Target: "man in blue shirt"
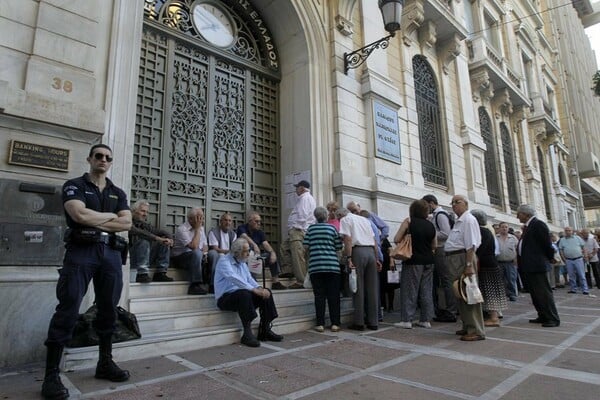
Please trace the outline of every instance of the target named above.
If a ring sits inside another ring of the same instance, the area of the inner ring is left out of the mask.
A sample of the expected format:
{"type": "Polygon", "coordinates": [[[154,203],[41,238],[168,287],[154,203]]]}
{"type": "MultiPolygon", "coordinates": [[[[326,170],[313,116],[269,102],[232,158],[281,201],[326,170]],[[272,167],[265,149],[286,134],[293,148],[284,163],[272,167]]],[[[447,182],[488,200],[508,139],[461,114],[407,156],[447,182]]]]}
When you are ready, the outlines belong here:
{"type": "Polygon", "coordinates": [[[219,309],[238,312],[243,328],[243,335],[240,342],[250,347],[260,347],[260,341],[272,341],[279,342],[283,340],[282,336],[275,333],[271,330],[272,322],[278,315],[270,290],[262,287],[253,279],[248,269],[247,260],[249,256],[250,246],[246,239],[240,238],[233,241],[229,254],[219,258],[214,279],[215,295],[219,309]],[[257,317],[256,308],[260,309],[260,321],[258,335],[258,341],[251,329],[251,322],[257,317]]]}
{"type": "Polygon", "coordinates": [[[578,285],[577,281],[581,282],[583,295],[589,295],[589,291],[585,277],[584,260],[584,242],[580,237],[574,234],[572,227],[565,227],[564,230],[565,235],[559,242],[558,244],[561,256],[565,262],[568,273],[570,289],[568,293],[574,294],[577,293],[578,285]]]}

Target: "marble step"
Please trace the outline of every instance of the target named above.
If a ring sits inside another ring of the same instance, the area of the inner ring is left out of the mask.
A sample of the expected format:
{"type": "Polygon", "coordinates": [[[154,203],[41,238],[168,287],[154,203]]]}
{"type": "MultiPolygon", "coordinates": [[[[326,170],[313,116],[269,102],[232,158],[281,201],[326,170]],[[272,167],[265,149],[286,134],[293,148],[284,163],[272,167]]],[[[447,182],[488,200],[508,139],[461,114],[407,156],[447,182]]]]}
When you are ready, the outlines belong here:
{"type": "MultiPolygon", "coordinates": [[[[160,293],[158,286],[177,286],[172,282],[157,285],[157,288],[148,292],[147,296],[143,297],[130,297],[129,311],[137,315],[138,314],[156,312],[176,312],[191,311],[216,308],[216,302],[213,294],[201,295],[200,296],[182,295],[153,296],[156,293],[160,293]]],[[[277,305],[294,300],[314,300],[313,289],[295,289],[293,290],[282,290],[273,292],[274,300],[277,305]]],[[[185,290],[187,294],[187,285],[185,290]]]]}
{"type": "MultiPolygon", "coordinates": [[[[236,324],[239,320],[237,314],[232,312],[223,312],[215,307],[209,310],[205,309],[192,311],[170,312],[162,312],[141,314],[137,314],[138,323],[143,336],[156,333],[207,327],[215,327],[236,324]]],[[[305,315],[314,315],[314,300],[295,300],[282,303],[276,303],[280,318],[305,315]]],[[[341,304],[342,311],[348,310],[352,309],[352,302],[350,298],[343,298],[341,304]]]]}
{"type": "MultiPolygon", "coordinates": [[[[229,324],[216,327],[210,327],[191,329],[184,329],[172,332],[163,332],[145,335],[138,340],[113,344],[113,357],[117,363],[132,360],[191,351],[206,348],[230,344],[238,343],[241,336],[241,328],[238,320],[235,324],[229,324]]],[[[63,370],[69,371],[95,367],[98,359],[98,346],[77,348],[66,348],[63,360],[63,370]]],[[[277,318],[273,324],[273,331],[285,335],[313,328],[315,323],[314,312],[309,315],[294,316],[277,318]]],[[[340,314],[343,326],[352,320],[352,310],[345,310],[340,314]]],[[[257,320],[254,327],[257,328],[258,322],[257,320]]]]}

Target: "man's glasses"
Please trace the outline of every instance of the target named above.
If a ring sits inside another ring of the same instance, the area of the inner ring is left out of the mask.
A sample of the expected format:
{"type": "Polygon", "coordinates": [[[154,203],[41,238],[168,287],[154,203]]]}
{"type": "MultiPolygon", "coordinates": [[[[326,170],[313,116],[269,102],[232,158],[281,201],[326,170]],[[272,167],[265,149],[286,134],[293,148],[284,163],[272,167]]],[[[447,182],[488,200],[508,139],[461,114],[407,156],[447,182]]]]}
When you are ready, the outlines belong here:
{"type": "Polygon", "coordinates": [[[94,156],[95,159],[100,161],[101,160],[106,159],[107,162],[112,162],[114,158],[106,154],[100,153],[95,153],[94,156]]]}

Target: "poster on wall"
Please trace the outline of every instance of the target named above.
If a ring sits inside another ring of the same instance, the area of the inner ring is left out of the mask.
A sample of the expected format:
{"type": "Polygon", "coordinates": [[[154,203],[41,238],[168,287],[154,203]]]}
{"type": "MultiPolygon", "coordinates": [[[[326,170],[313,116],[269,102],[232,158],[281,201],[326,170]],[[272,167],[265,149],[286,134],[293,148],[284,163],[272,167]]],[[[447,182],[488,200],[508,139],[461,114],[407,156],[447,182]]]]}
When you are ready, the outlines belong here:
{"type": "Polygon", "coordinates": [[[302,171],[293,173],[285,176],[284,187],[285,202],[284,207],[289,210],[295,206],[297,197],[296,193],[296,189],[294,185],[303,180],[308,181],[311,185],[312,190],[312,186],[311,175],[310,170],[306,171],[302,171]]]}
{"type": "Polygon", "coordinates": [[[375,156],[401,165],[400,139],[399,134],[398,115],[396,110],[385,105],[377,101],[373,101],[373,116],[375,143],[375,156]]]}

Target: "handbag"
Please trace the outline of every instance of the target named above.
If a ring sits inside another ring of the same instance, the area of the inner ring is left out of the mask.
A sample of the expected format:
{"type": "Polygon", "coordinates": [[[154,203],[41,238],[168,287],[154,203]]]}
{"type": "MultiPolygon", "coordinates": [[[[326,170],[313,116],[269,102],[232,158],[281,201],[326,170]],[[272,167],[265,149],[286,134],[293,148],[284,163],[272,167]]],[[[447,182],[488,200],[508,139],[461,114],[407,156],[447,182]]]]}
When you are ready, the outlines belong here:
{"type": "Polygon", "coordinates": [[[400,274],[398,270],[388,270],[387,273],[387,283],[389,284],[393,284],[393,283],[397,284],[400,283],[400,274]]]}
{"type": "Polygon", "coordinates": [[[390,250],[390,255],[393,259],[405,261],[412,258],[412,238],[410,233],[406,233],[402,238],[400,242],[394,248],[390,250]]]}
{"type": "Polygon", "coordinates": [[[356,270],[353,268],[350,273],[349,276],[349,287],[352,293],[356,293],[357,291],[357,277],[356,270]]]}
{"type": "MultiPolygon", "coordinates": [[[[97,315],[97,307],[94,303],[84,314],[80,314],[76,323],[71,340],[66,347],[82,347],[98,345],[99,341],[98,335],[93,325],[97,315]]],[[[115,325],[115,329],[112,336],[113,343],[138,339],[142,337],[137,320],[136,316],[123,308],[116,307],[117,317],[115,325]]]]}
{"type": "Polygon", "coordinates": [[[478,304],[484,302],[483,297],[479,288],[476,275],[472,275],[470,276],[465,276],[463,280],[465,283],[465,289],[467,300],[467,304],[472,305],[478,304]]]}

